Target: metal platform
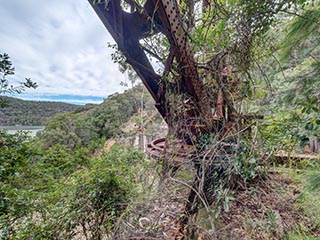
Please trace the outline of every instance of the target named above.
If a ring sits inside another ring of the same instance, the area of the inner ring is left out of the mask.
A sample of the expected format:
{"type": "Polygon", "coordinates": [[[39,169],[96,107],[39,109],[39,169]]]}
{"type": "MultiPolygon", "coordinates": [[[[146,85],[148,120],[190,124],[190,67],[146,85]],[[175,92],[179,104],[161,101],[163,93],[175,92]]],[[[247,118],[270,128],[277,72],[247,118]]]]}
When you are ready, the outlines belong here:
{"type": "Polygon", "coordinates": [[[166,139],[167,138],[159,138],[154,140],[147,145],[147,151],[150,155],[152,157],[159,159],[166,157],[170,157],[172,159],[176,162],[180,162],[190,158],[195,154],[195,146],[191,145],[183,144],[181,141],[177,140],[176,141],[169,144],[166,139]]]}

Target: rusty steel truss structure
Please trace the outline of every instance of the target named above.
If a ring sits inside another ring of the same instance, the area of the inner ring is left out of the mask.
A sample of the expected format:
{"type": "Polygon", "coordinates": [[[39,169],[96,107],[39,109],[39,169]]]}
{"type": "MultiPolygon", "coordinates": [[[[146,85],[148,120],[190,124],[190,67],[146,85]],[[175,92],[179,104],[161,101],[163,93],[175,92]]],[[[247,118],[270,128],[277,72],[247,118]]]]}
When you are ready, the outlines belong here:
{"type": "MultiPolygon", "coordinates": [[[[175,129],[177,138],[188,144],[192,144],[200,138],[203,133],[215,133],[223,137],[233,128],[239,128],[239,121],[243,122],[253,117],[251,116],[239,116],[230,104],[227,104],[226,95],[221,89],[218,89],[214,100],[209,101],[204,82],[199,75],[199,69],[194,59],[194,54],[190,44],[187,30],[185,28],[186,24],[182,19],[178,4],[176,0],[146,0],[142,7],[133,0],[88,0],[93,8],[117,44],[119,51],[125,56],[127,64],[130,64],[141,79],[155,101],[155,105],[161,115],[169,125],[169,129],[175,129]],[[163,75],[159,75],[152,66],[147,54],[148,50],[142,47],[141,40],[157,34],[163,34],[166,38],[170,46],[164,68],[163,75]],[[173,114],[176,110],[174,106],[168,104],[168,93],[172,88],[179,89],[179,94],[183,94],[188,97],[181,100],[181,105],[184,105],[184,110],[177,114],[173,114]],[[167,85],[166,75],[172,67],[174,62],[179,75],[175,81],[167,85]],[[122,4],[127,4],[125,9],[122,4]]],[[[228,85],[230,82],[228,78],[228,66],[217,70],[220,79],[220,85],[228,85]]],[[[202,6],[204,10],[210,3],[210,1],[203,1],[202,6]]]]}
{"type": "Polygon", "coordinates": [[[139,42],[142,39],[161,33],[165,35],[170,44],[170,52],[166,61],[165,71],[169,70],[173,61],[177,62],[181,76],[179,81],[176,82],[176,88],[185,92],[196,106],[197,111],[188,111],[190,118],[202,116],[202,118],[206,124],[202,128],[209,128],[212,123],[211,107],[208,103],[204,94],[202,81],[199,77],[198,72],[188,40],[187,33],[184,29],[182,21],[180,17],[179,9],[176,1],[172,0],[147,0],[142,8],[130,0],[124,1],[131,6],[131,12],[127,12],[122,8],[120,0],[99,1],[89,0],[91,5],[117,44],[119,49],[124,55],[127,61],[137,73],[155,101],[155,105],[162,116],[170,126],[173,119],[171,118],[168,107],[165,103],[166,99],[166,85],[163,84],[162,77],[155,72],[144,50],[139,42]]]}
{"type": "MultiPolygon", "coordinates": [[[[213,134],[219,139],[226,137],[234,129],[238,132],[242,132],[247,128],[250,136],[250,122],[258,116],[245,115],[240,116],[234,108],[233,102],[229,100],[240,81],[237,77],[230,78],[231,69],[227,63],[220,64],[213,64],[214,71],[209,74],[215,81],[213,99],[208,98],[208,86],[202,78],[201,69],[195,61],[195,54],[191,46],[186,24],[182,19],[177,0],[146,0],[142,7],[133,0],[88,0],[93,8],[117,44],[120,52],[125,56],[126,60],[139,76],[155,101],[155,105],[161,115],[168,124],[170,130],[175,132],[173,144],[168,144],[169,139],[161,138],[155,140],[148,144],[148,150],[151,155],[158,157],[168,156],[173,162],[173,169],[177,169],[180,162],[193,158],[197,172],[191,189],[199,189],[204,186],[210,186],[207,182],[212,181],[211,172],[215,169],[214,162],[203,166],[193,157],[197,150],[196,143],[200,142],[201,137],[206,133],[213,134]],[[149,51],[142,46],[141,40],[151,37],[157,34],[163,34],[169,44],[169,52],[166,57],[162,74],[157,74],[148,58],[149,51]],[[176,79],[170,80],[166,79],[168,73],[174,66],[176,79]],[[177,105],[170,104],[170,96],[181,103],[177,105]],[[205,180],[204,185],[199,181],[203,176],[205,180]],[[172,89],[179,89],[173,92],[172,89]]],[[[192,215],[196,208],[192,207],[199,201],[196,191],[190,190],[184,212],[186,216],[192,215]]],[[[179,220],[180,224],[179,231],[183,232],[188,219],[186,217],[179,220]]],[[[229,152],[230,145],[221,144],[225,154],[232,153],[232,148],[229,152]]],[[[203,12],[210,4],[210,0],[205,0],[201,2],[203,12]]],[[[218,159],[222,161],[225,158],[213,157],[218,159]]],[[[171,239],[181,239],[176,236],[171,239]]],[[[213,59],[212,62],[220,60],[213,59]]]]}

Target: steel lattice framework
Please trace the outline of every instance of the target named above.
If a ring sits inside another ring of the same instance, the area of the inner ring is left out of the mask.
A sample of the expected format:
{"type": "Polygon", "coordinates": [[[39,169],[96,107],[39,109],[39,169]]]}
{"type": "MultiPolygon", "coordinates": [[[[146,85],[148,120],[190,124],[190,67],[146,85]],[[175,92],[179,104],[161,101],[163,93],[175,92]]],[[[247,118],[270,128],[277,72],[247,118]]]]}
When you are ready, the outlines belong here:
{"type": "MultiPolygon", "coordinates": [[[[171,129],[174,129],[177,138],[174,144],[169,145],[164,138],[153,140],[148,146],[148,150],[151,155],[159,157],[169,156],[173,163],[173,169],[177,170],[182,162],[192,157],[197,172],[191,189],[201,189],[206,192],[203,187],[212,185],[212,172],[215,168],[214,162],[218,160],[223,162],[225,158],[220,158],[219,153],[212,157],[210,164],[202,166],[193,156],[195,148],[193,144],[197,142],[205,132],[217,134],[217,139],[226,137],[231,129],[241,130],[250,128],[250,124],[244,129],[241,124],[257,116],[239,116],[227,99],[227,93],[223,91],[222,86],[232,86],[237,84],[237,79],[232,80],[228,76],[228,66],[224,65],[219,69],[215,69],[216,75],[212,78],[217,78],[219,82],[214,99],[207,100],[206,87],[200,76],[198,67],[194,59],[194,54],[190,45],[188,34],[184,28],[185,24],[182,20],[178,5],[176,0],[146,0],[143,7],[136,4],[134,0],[108,0],[104,1],[88,0],[93,8],[118,45],[118,49],[123,53],[127,61],[137,73],[155,101],[156,107],[171,129]],[[162,76],[155,72],[144,49],[139,41],[156,34],[162,34],[168,39],[170,52],[167,57],[164,72],[168,72],[175,62],[177,66],[178,79],[166,85],[162,76]],[[171,87],[178,89],[177,98],[182,103],[177,107],[184,106],[183,111],[177,114],[173,114],[176,110],[174,105],[168,105],[167,93],[171,91],[171,87]],[[130,12],[125,11],[121,6],[124,1],[132,8],[130,12]],[[182,94],[187,98],[178,98],[182,94]],[[199,181],[203,178],[204,182],[199,181]]],[[[182,211],[185,216],[192,215],[199,200],[196,191],[190,190],[189,196],[185,196],[186,201],[182,211]]],[[[188,221],[188,217],[180,218],[176,223],[178,230],[171,239],[181,239],[188,221]]],[[[221,144],[223,155],[232,154],[232,144],[221,144]]],[[[210,0],[201,1],[204,9],[210,4],[210,0]]],[[[168,170],[164,164],[164,172],[168,170]]]]}
{"type": "Polygon", "coordinates": [[[196,106],[197,111],[189,111],[188,114],[191,118],[201,117],[205,124],[201,126],[203,129],[211,127],[212,119],[211,108],[204,95],[203,86],[202,82],[199,77],[193,54],[188,42],[187,34],[183,27],[177,3],[175,0],[147,0],[142,9],[138,9],[136,5],[133,1],[125,1],[132,6],[132,12],[127,12],[122,9],[120,0],[98,1],[88,0],[97,14],[118,45],[118,49],[123,53],[127,61],[137,73],[151,94],[156,103],[155,105],[162,116],[166,120],[169,125],[175,119],[170,119],[169,109],[165,104],[165,100],[166,86],[161,83],[161,77],[154,70],[148,58],[139,41],[144,38],[160,33],[164,34],[170,43],[170,52],[165,66],[169,69],[174,59],[178,64],[181,81],[177,81],[177,89],[184,89],[185,92],[196,106]]]}

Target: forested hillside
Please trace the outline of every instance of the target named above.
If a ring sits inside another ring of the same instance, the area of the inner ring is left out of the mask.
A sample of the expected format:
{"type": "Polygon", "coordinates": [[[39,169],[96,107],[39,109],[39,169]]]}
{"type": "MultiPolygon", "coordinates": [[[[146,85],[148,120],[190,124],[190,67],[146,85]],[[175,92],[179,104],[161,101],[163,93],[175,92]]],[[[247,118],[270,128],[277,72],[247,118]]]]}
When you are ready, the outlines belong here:
{"type": "MultiPolygon", "coordinates": [[[[79,108],[73,112],[59,114],[46,125],[45,129],[39,137],[41,139],[41,143],[45,144],[45,147],[49,147],[56,144],[60,144],[68,147],[74,149],[78,146],[84,146],[86,147],[96,140],[104,140],[115,137],[127,136],[131,134],[138,134],[138,129],[141,128],[141,119],[147,121],[149,117],[155,110],[151,96],[147,94],[145,89],[142,85],[138,85],[133,88],[122,93],[121,94],[117,93],[110,96],[102,103],[98,105],[88,107],[84,106],[79,108]],[[144,113],[141,117],[141,108],[144,113]],[[128,124],[130,130],[126,130],[128,124]]],[[[156,135],[152,128],[151,124],[146,124],[144,131],[150,135],[156,135]]],[[[155,123],[161,124],[162,120],[158,113],[157,113],[152,120],[155,123]]]]}
{"type": "MultiPolygon", "coordinates": [[[[141,117],[147,120],[154,110],[150,95],[145,93],[145,88],[139,85],[121,94],[110,95],[102,104],[89,107],[84,106],[71,113],[60,113],[49,122],[41,133],[32,141],[23,133],[9,135],[4,131],[0,131],[0,182],[0,236],[4,239],[50,239],[54,238],[63,239],[81,238],[98,239],[104,234],[110,232],[119,217],[128,205],[130,201],[142,191],[139,184],[148,180],[140,177],[140,173],[146,170],[149,164],[145,161],[145,155],[129,145],[119,145],[120,139],[126,139],[130,134],[139,135],[138,127],[131,127],[131,125],[140,124],[141,117]],[[112,149],[104,144],[107,139],[117,139],[112,149]],[[141,107],[145,113],[141,116],[141,107]]],[[[158,115],[153,118],[153,123],[161,121],[158,115]]]]}
{"type": "Polygon", "coordinates": [[[32,101],[21,100],[17,98],[9,97],[2,96],[1,98],[6,102],[6,108],[0,108],[0,125],[5,126],[23,125],[26,126],[43,126],[47,124],[56,114],[66,112],[71,112],[81,107],[78,105],[71,104],[59,102],[32,101]]]}

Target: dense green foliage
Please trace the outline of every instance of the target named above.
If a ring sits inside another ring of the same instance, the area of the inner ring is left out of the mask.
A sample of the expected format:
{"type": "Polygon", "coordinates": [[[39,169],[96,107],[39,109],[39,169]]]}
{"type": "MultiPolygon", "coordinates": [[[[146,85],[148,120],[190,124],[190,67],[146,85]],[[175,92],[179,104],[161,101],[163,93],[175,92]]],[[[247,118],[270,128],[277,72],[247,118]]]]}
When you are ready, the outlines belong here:
{"type": "Polygon", "coordinates": [[[87,149],[83,148],[73,150],[61,145],[55,145],[45,150],[40,147],[33,142],[26,142],[26,136],[20,134],[9,135],[2,131],[1,135],[0,156],[0,178],[1,183],[0,190],[1,197],[0,202],[0,227],[1,239],[70,239],[78,234],[95,239],[100,238],[102,234],[108,234],[114,223],[126,207],[136,192],[135,182],[137,178],[136,174],[141,167],[144,159],[143,155],[136,150],[121,146],[114,147],[111,152],[105,153],[98,157],[90,157],[87,149]]]}
{"type": "Polygon", "coordinates": [[[272,88],[265,99],[261,101],[260,109],[265,109],[266,117],[266,131],[264,135],[269,141],[270,145],[274,145],[278,148],[290,151],[295,150],[299,146],[303,147],[309,144],[313,141],[319,141],[320,135],[320,97],[319,93],[320,83],[319,73],[320,67],[319,63],[320,59],[319,36],[318,27],[320,20],[319,2],[316,1],[305,5],[305,8],[299,10],[295,16],[288,16],[280,18],[278,27],[268,33],[267,38],[273,45],[272,48],[277,50],[269,57],[263,59],[262,67],[266,68],[265,73],[272,88]],[[281,34],[279,38],[279,31],[281,34]]]}
{"type": "MultiPolygon", "coordinates": [[[[122,129],[123,126],[133,115],[138,113],[138,109],[137,102],[140,102],[141,93],[144,91],[142,85],[138,85],[132,89],[128,90],[121,94],[116,93],[110,96],[101,104],[89,109],[83,108],[71,113],[58,114],[46,127],[40,136],[41,142],[46,148],[58,143],[73,149],[80,145],[81,146],[89,146],[94,141],[98,139],[107,139],[113,137],[119,136],[123,134],[122,129]]],[[[143,103],[150,108],[152,105],[152,101],[150,95],[145,95],[143,103]]]]}
{"type": "MultiPolygon", "coordinates": [[[[103,235],[109,234],[115,222],[125,209],[137,191],[138,172],[143,168],[144,155],[136,150],[122,146],[114,146],[110,152],[105,153],[100,149],[104,140],[110,137],[114,137],[122,133],[121,128],[138,109],[136,103],[140,97],[142,89],[141,85],[122,94],[115,94],[106,99],[101,105],[77,107],[74,112],[60,113],[49,122],[44,130],[35,139],[31,139],[22,132],[9,136],[5,131],[0,131],[0,180],[1,184],[0,221],[0,231],[2,239],[69,239],[80,236],[90,239],[98,239],[103,235]]],[[[150,96],[145,96],[145,103],[150,104],[150,96]]],[[[33,109],[34,102],[28,108],[33,109]]]]}

